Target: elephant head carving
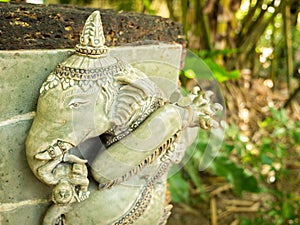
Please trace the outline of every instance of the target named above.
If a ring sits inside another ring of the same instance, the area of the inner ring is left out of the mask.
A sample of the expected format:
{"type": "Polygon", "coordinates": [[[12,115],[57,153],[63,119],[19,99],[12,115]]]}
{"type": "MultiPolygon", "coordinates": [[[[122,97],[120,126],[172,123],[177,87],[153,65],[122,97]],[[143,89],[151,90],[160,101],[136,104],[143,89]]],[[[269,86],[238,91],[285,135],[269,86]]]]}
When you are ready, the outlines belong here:
{"type": "Polygon", "coordinates": [[[169,167],[174,161],[173,152],[176,152],[181,133],[188,127],[199,126],[205,130],[217,124],[212,118],[215,112],[220,109],[220,105],[210,103],[209,95],[196,88],[193,92],[176,103],[170,103],[155,84],[145,74],[119,59],[111,56],[105,42],[99,11],[94,11],[87,20],[80,39],[80,43],[75,48],[75,53],[56,67],[41,87],[36,114],[26,142],[27,161],[34,175],[42,182],[53,187],[52,195],[53,205],[45,217],[44,224],[163,224],[169,214],[170,206],[164,208],[164,197],[160,197],[165,190],[166,179],[163,175],[168,171],[169,167]],[[106,211],[106,206],[117,199],[123,200],[112,210],[106,211]],[[137,137],[148,138],[149,128],[152,129],[150,142],[137,141],[137,137]],[[127,180],[138,181],[139,185],[130,187],[122,184],[127,180]],[[99,191],[90,188],[91,176],[98,186],[99,191]],[[155,214],[151,220],[148,219],[150,213],[155,214]],[[82,207],[86,207],[86,211],[81,211],[82,207]],[[95,213],[101,208],[103,212],[95,213]]]}

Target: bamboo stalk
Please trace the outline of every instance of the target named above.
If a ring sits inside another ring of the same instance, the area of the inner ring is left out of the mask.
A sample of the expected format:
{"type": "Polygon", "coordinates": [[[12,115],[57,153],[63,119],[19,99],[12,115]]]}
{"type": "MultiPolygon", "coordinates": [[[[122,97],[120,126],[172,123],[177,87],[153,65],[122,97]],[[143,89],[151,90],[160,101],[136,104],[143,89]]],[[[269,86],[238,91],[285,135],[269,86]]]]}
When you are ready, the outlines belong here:
{"type": "Polygon", "coordinates": [[[181,0],[181,10],[182,22],[185,35],[189,29],[188,23],[187,22],[187,18],[188,4],[188,0],[181,0]]]}
{"type": "MultiPolygon", "coordinates": [[[[227,44],[226,40],[228,25],[229,18],[226,17],[229,16],[229,11],[230,13],[229,7],[230,1],[228,0],[221,0],[220,3],[221,6],[222,4],[223,9],[221,14],[218,15],[217,24],[217,37],[215,41],[214,39],[215,47],[214,45],[215,49],[225,50],[224,49],[226,48],[226,44],[227,44]]],[[[224,56],[220,54],[219,54],[216,59],[219,65],[223,65],[224,64],[223,59],[224,56]]]]}
{"type": "Polygon", "coordinates": [[[260,13],[256,20],[253,23],[249,24],[249,26],[247,30],[246,30],[244,35],[240,37],[240,38],[237,43],[237,46],[239,46],[246,42],[249,38],[249,37],[254,36],[255,33],[259,34],[259,36],[263,33],[264,29],[261,33],[260,30],[256,28],[258,28],[262,27],[263,22],[265,14],[268,11],[266,10],[261,9],[260,13]]]}
{"type": "Polygon", "coordinates": [[[263,22],[256,23],[251,30],[252,32],[249,31],[249,34],[245,35],[245,39],[238,48],[241,49],[246,53],[253,48],[260,38],[261,36],[264,32],[267,27],[274,19],[277,15],[278,13],[282,12],[282,9],[287,5],[288,1],[281,1],[279,6],[276,9],[274,13],[272,13],[272,15],[263,22]]]}
{"type": "Polygon", "coordinates": [[[273,90],[275,89],[276,81],[276,63],[277,55],[275,50],[276,46],[275,41],[275,36],[276,28],[274,24],[274,20],[272,23],[272,29],[271,42],[271,46],[273,49],[273,51],[271,61],[271,66],[270,79],[272,80],[273,84],[273,90]]]}
{"type": "Polygon", "coordinates": [[[212,49],[210,41],[210,30],[208,29],[208,25],[206,16],[203,12],[203,1],[199,0],[195,0],[195,5],[196,15],[195,20],[196,18],[196,26],[195,33],[200,35],[200,38],[202,49],[205,49],[209,51],[212,49]]]}
{"type": "Polygon", "coordinates": [[[248,207],[244,207],[230,206],[226,207],[226,211],[233,213],[246,212],[257,212],[258,208],[259,210],[260,204],[258,201],[256,204],[255,202],[252,206],[248,207]]]}
{"type": "Polygon", "coordinates": [[[210,196],[215,196],[225,191],[227,191],[231,189],[232,189],[233,185],[232,187],[232,184],[226,184],[224,185],[220,187],[219,187],[210,193],[210,196]]]}
{"type": "Polygon", "coordinates": [[[174,12],[174,5],[173,0],[166,0],[167,5],[169,12],[170,18],[174,20],[178,20],[177,19],[174,12]]]}
{"type": "Polygon", "coordinates": [[[292,43],[291,26],[291,22],[290,5],[286,5],[284,10],[283,13],[283,18],[285,39],[286,55],[286,70],[287,68],[286,79],[289,93],[291,94],[292,90],[291,89],[290,81],[293,76],[293,52],[292,43]]]}
{"type": "Polygon", "coordinates": [[[297,89],[291,94],[290,95],[290,96],[286,102],[285,101],[284,108],[286,108],[290,105],[293,100],[300,92],[300,84],[297,89]]]}
{"type": "Polygon", "coordinates": [[[245,200],[233,199],[223,199],[223,203],[227,205],[244,206],[250,206],[254,204],[254,202],[249,200],[245,200]]]}
{"type": "Polygon", "coordinates": [[[259,9],[260,9],[263,3],[263,1],[256,1],[256,4],[252,7],[250,8],[248,12],[245,16],[241,22],[241,29],[239,33],[237,35],[237,42],[240,43],[243,41],[241,40],[247,30],[249,30],[249,27],[252,22],[253,24],[254,15],[255,17],[255,12],[259,9]]]}

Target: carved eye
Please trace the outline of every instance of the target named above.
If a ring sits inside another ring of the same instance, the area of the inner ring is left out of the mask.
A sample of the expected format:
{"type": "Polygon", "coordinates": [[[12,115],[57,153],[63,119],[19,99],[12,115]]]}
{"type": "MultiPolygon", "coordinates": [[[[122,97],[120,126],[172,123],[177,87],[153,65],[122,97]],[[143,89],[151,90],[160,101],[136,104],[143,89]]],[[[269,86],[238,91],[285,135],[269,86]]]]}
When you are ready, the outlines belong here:
{"type": "Polygon", "coordinates": [[[80,106],[85,104],[89,102],[88,101],[80,99],[74,99],[69,103],[69,107],[72,109],[76,109],[80,107],[80,106]]]}
{"type": "Polygon", "coordinates": [[[77,108],[81,105],[77,102],[73,103],[72,102],[69,106],[71,107],[69,108],[75,109],[73,108],[77,108]]]}

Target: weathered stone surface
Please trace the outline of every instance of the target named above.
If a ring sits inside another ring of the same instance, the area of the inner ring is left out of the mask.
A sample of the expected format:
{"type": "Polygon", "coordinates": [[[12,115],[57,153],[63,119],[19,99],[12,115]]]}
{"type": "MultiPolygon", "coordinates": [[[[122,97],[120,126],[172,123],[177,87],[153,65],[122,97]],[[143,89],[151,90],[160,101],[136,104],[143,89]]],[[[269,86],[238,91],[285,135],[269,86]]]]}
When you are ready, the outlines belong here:
{"type": "Polygon", "coordinates": [[[0,166],[1,170],[1,180],[0,187],[1,193],[0,198],[0,202],[16,202],[25,200],[29,199],[44,198],[48,198],[49,193],[46,186],[31,176],[27,175],[31,173],[27,164],[25,152],[25,145],[24,145],[31,123],[30,119],[5,126],[0,126],[1,147],[0,145],[1,162],[0,166]]]}
{"type": "Polygon", "coordinates": [[[55,50],[51,51],[43,50],[36,51],[30,50],[32,51],[0,51],[0,77],[1,81],[0,84],[1,95],[0,113],[0,121],[6,120],[20,114],[24,114],[35,110],[37,100],[39,93],[39,89],[47,76],[54,69],[57,64],[69,56],[73,52],[70,50],[55,50]]]}
{"type": "MultiPolygon", "coordinates": [[[[74,50],[25,50],[23,51],[0,51],[0,77],[1,81],[0,86],[1,97],[0,112],[0,121],[8,120],[18,115],[28,113],[34,111],[39,93],[39,89],[46,78],[58,63],[62,61],[72,54],[74,50]]],[[[132,46],[124,47],[112,48],[111,55],[117,56],[126,61],[132,64],[143,71],[147,70],[147,75],[152,76],[158,76],[170,79],[176,84],[178,77],[173,75],[178,71],[180,62],[181,52],[181,45],[168,45],[162,44],[160,45],[138,46],[133,48],[132,46]],[[166,69],[170,71],[159,71],[166,69]],[[161,63],[165,66],[160,66],[161,63]]],[[[167,91],[170,89],[164,89],[167,91]]]]}
{"type": "MultiPolygon", "coordinates": [[[[0,3],[0,50],[33,49],[58,49],[73,48],[79,41],[79,36],[84,24],[84,22],[95,8],[87,8],[63,5],[39,5],[8,3],[0,3]]],[[[185,44],[181,25],[169,19],[156,16],[152,16],[141,14],[124,12],[120,13],[112,10],[101,10],[101,14],[104,32],[107,46],[118,46],[129,43],[136,42],[140,44],[145,44],[148,42],[158,41],[163,42],[185,44]]]]}
{"type": "Polygon", "coordinates": [[[51,194],[51,189],[37,180],[32,174],[27,164],[25,152],[25,142],[32,120],[25,120],[4,126],[0,126],[0,155],[1,159],[0,164],[1,177],[0,182],[0,220],[2,225],[10,225],[25,224],[38,225],[41,223],[42,215],[46,210],[50,203],[49,198],[51,194]]]}
{"type": "Polygon", "coordinates": [[[41,225],[43,217],[44,212],[46,211],[49,206],[49,202],[48,204],[45,200],[43,201],[42,201],[21,202],[21,204],[24,204],[15,209],[10,210],[4,213],[0,213],[0,221],[2,225],[22,225],[20,224],[29,225],[41,225]]]}
{"type": "MultiPolygon", "coordinates": [[[[40,86],[54,67],[61,61],[67,58],[74,50],[38,50],[0,51],[0,79],[2,80],[0,84],[0,113],[0,169],[1,173],[0,184],[0,224],[11,225],[24,224],[39,225],[50,203],[50,198],[51,190],[45,185],[38,181],[29,168],[27,164],[25,152],[25,141],[33,119],[40,86]]],[[[173,87],[176,87],[178,77],[176,76],[181,60],[182,46],[173,44],[169,45],[165,44],[157,45],[116,47],[111,49],[111,54],[129,62],[150,76],[154,79],[160,79],[169,80],[164,84],[169,84],[173,87]]],[[[161,87],[167,96],[170,91],[170,86],[166,85],[161,87]]]]}

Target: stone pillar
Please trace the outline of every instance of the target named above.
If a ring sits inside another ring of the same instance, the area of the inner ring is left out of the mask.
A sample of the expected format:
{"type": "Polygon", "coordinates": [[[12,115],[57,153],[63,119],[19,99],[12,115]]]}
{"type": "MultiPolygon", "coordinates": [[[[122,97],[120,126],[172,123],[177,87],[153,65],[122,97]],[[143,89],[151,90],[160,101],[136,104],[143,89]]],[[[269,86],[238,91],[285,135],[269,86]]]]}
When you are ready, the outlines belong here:
{"type": "MultiPolygon", "coordinates": [[[[39,225],[46,211],[51,203],[51,189],[36,179],[27,164],[25,152],[25,141],[33,119],[35,115],[36,105],[40,88],[45,79],[58,63],[64,60],[73,53],[72,47],[78,42],[79,34],[87,17],[94,9],[80,8],[69,6],[42,6],[23,4],[16,4],[0,3],[0,85],[0,169],[1,173],[0,184],[0,225],[13,225],[22,224],[39,225]]],[[[172,21],[158,17],[129,13],[117,13],[107,9],[103,14],[104,29],[108,46],[123,46],[112,48],[111,54],[119,57],[146,73],[155,81],[156,77],[168,79],[171,84],[177,84],[178,76],[178,70],[181,64],[183,39],[181,27],[172,21]],[[156,41],[162,41],[166,44],[152,44],[156,41]],[[134,41],[136,46],[127,46],[134,41]]],[[[164,86],[158,83],[167,96],[171,94],[169,86],[164,86]]]]}

